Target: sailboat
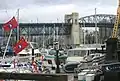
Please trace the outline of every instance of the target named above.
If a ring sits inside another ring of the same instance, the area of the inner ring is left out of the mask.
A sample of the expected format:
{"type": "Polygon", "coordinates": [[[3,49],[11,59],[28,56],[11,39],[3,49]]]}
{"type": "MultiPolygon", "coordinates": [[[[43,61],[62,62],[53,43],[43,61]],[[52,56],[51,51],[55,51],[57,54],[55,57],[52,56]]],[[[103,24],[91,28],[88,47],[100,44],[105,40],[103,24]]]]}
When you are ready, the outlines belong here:
{"type": "MultiPolygon", "coordinates": [[[[9,48],[9,44],[13,29],[18,29],[16,30],[19,31],[19,23],[18,25],[19,21],[18,23],[19,19],[19,8],[18,11],[18,20],[17,22],[14,16],[12,17],[14,18],[10,18],[12,19],[3,24],[3,27],[4,31],[5,31],[9,32],[10,30],[10,33],[8,38],[7,43],[5,48],[1,48],[2,51],[3,49],[3,55],[1,59],[0,60],[0,69],[2,72],[5,67],[5,72],[10,72],[14,70],[17,71],[16,69],[18,68],[15,68],[16,64],[15,62],[17,58],[18,59],[20,57],[14,56],[14,55],[13,49],[12,51],[11,48],[9,48]],[[11,49],[12,54],[13,52],[13,55],[9,56],[6,56],[7,52],[8,54],[8,48],[10,51],[11,49]],[[11,66],[14,65],[14,68],[11,69],[11,66]]],[[[17,40],[19,40],[19,32],[18,31],[17,33],[17,40]]]]}

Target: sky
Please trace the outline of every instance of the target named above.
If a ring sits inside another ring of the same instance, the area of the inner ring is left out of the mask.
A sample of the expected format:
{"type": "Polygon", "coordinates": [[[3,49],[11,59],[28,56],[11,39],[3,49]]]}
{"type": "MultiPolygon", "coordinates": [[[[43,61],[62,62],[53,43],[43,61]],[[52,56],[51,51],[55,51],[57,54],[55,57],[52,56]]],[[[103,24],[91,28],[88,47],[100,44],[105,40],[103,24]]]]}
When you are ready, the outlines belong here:
{"type": "Polygon", "coordinates": [[[118,4],[118,0],[0,0],[0,23],[2,23],[7,21],[14,16],[17,17],[18,14],[17,11],[19,8],[19,22],[22,23],[51,23],[60,22],[64,22],[64,15],[67,14],[71,14],[73,12],[78,12],[79,14],[79,18],[82,17],[92,15],[95,13],[95,8],[97,8],[97,14],[114,14],[115,16],[118,4]]]}

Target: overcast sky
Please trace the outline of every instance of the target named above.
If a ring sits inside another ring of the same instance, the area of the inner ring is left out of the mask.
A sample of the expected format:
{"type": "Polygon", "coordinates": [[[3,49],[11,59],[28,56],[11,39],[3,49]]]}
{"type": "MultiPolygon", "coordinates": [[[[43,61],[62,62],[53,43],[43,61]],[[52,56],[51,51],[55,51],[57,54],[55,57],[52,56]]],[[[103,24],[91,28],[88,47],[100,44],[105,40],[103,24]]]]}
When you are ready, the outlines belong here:
{"type": "Polygon", "coordinates": [[[17,10],[19,7],[20,11],[19,10],[20,18],[20,22],[38,22],[42,23],[47,22],[45,23],[57,22],[63,22],[65,13],[66,14],[71,14],[73,12],[78,12],[80,17],[88,16],[89,15],[93,15],[94,13],[94,9],[97,8],[97,13],[100,14],[116,14],[117,4],[118,4],[118,0],[0,0],[0,22],[4,22],[11,18],[13,16],[17,16],[17,10]],[[58,18],[58,21],[57,20],[58,18]]]}

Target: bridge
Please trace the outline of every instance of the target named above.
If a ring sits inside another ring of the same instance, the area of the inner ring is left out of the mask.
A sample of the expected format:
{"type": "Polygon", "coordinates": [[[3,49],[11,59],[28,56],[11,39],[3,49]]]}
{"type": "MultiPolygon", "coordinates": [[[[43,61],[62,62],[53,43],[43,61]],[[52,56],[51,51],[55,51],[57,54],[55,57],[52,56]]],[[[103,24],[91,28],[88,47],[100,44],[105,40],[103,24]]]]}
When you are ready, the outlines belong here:
{"type": "MultiPolygon", "coordinates": [[[[72,30],[71,32],[73,24],[72,17],[71,19],[68,15],[67,17],[68,19],[65,20],[65,23],[20,23],[19,25],[20,31],[19,31],[21,36],[26,36],[31,41],[39,42],[41,45],[43,41],[44,40],[48,43],[46,44],[52,43],[50,42],[54,40],[54,36],[56,40],[57,36],[59,37],[57,38],[61,41],[62,45],[63,43],[66,44],[65,40],[69,38],[72,32],[72,30]],[[43,38],[44,35],[44,39],[43,38]]],[[[84,27],[95,27],[95,22],[97,22],[97,27],[99,27],[99,37],[100,37],[102,41],[107,37],[109,37],[111,34],[115,19],[115,15],[107,14],[98,14],[96,15],[92,15],[79,18],[78,22],[79,24],[79,28],[84,27]]],[[[1,23],[0,26],[0,36],[3,37],[8,37],[9,33],[10,32],[4,32],[2,28],[3,23],[1,23]]],[[[15,28],[12,35],[13,39],[16,39],[17,30],[15,28]]]]}

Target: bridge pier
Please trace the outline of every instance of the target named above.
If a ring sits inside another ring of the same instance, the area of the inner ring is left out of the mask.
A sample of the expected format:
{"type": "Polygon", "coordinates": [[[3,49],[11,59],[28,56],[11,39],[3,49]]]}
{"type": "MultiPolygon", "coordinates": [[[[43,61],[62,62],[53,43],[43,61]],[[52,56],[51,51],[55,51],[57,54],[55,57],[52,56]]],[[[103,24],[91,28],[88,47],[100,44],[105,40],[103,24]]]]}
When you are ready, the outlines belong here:
{"type": "Polygon", "coordinates": [[[79,26],[80,28],[79,24],[78,20],[79,22],[79,14],[75,12],[71,14],[66,14],[65,17],[65,23],[72,23],[71,32],[69,40],[69,44],[70,44],[74,47],[78,47],[80,44],[80,30],[79,26]]]}

